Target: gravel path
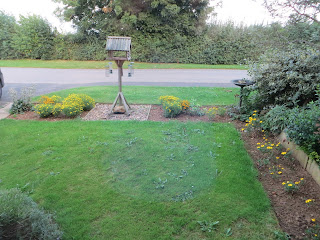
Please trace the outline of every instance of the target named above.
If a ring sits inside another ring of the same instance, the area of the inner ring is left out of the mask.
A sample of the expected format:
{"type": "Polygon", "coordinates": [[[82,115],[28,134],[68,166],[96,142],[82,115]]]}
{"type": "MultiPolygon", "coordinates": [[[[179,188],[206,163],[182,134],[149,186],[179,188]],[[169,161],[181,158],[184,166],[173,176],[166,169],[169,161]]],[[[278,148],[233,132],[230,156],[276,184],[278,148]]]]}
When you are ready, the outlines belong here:
{"type": "Polygon", "coordinates": [[[129,116],[128,116],[124,114],[110,114],[112,104],[103,104],[97,103],[99,104],[96,104],[95,108],[90,111],[83,119],[84,120],[114,120],[131,120],[144,121],[148,120],[149,112],[150,114],[151,105],[130,105],[131,107],[131,112],[129,116]]]}

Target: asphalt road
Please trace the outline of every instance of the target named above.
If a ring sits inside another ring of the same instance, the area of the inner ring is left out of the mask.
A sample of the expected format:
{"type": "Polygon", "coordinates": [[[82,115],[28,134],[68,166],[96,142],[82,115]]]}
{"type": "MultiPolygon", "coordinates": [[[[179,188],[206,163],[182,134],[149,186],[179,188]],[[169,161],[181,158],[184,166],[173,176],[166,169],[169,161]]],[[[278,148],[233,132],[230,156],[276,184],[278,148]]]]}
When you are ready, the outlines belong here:
{"type": "MultiPolygon", "coordinates": [[[[118,85],[118,71],[114,69],[114,73],[106,78],[104,70],[80,69],[55,69],[33,68],[0,68],[4,75],[5,83],[3,90],[3,95],[0,103],[10,101],[8,90],[13,88],[20,92],[22,87],[36,86],[36,95],[40,95],[49,93],[55,91],[77,87],[90,86],[118,85]]],[[[149,69],[145,70],[135,70],[133,77],[128,77],[127,70],[124,70],[123,85],[148,86],[158,86],[203,87],[235,87],[231,82],[231,80],[244,78],[248,78],[246,70],[218,70],[196,69],[187,70],[177,69],[166,69],[156,70],[149,69]]]]}

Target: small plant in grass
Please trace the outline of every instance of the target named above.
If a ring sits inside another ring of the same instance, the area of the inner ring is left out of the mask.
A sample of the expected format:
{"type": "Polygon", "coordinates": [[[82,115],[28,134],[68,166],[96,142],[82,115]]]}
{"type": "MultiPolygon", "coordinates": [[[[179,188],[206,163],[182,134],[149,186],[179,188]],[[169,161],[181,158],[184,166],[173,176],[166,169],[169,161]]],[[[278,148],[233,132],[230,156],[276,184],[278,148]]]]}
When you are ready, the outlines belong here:
{"type": "Polygon", "coordinates": [[[218,229],[216,227],[219,223],[219,221],[197,221],[200,226],[200,229],[204,232],[211,232],[218,229]]]}
{"type": "Polygon", "coordinates": [[[59,229],[58,225],[54,221],[54,216],[50,214],[46,213],[41,209],[38,206],[32,199],[23,193],[18,189],[13,189],[9,190],[0,190],[0,236],[6,239],[43,239],[54,240],[61,239],[63,234],[59,229]]]}
{"type": "Polygon", "coordinates": [[[45,118],[51,116],[53,112],[54,105],[50,104],[39,104],[34,107],[35,112],[42,118],[45,118]]]}
{"type": "Polygon", "coordinates": [[[292,194],[297,191],[298,191],[300,187],[303,183],[304,182],[304,178],[301,178],[300,181],[292,182],[294,181],[287,181],[282,183],[283,187],[284,185],[284,190],[289,193],[293,193],[292,194]]]}
{"type": "Polygon", "coordinates": [[[155,188],[158,189],[164,189],[166,182],[167,184],[167,179],[163,180],[162,181],[160,177],[158,180],[159,181],[154,181],[155,186],[156,184],[155,188]]]}
{"type": "Polygon", "coordinates": [[[217,113],[218,109],[217,107],[211,107],[213,108],[209,108],[207,112],[206,113],[206,114],[210,120],[214,120],[215,117],[217,113]]]}
{"type": "Polygon", "coordinates": [[[32,108],[31,99],[33,96],[35,92],[35,88],[33,87],[23,87],[21,91],[20,96],[18,96],[18,92],[17,91],[13,89],[9,89],[9,93],[12,99],[13,103],[9,111],[11,115],[12,114],[20,114],[31,110],[32,108]]]}

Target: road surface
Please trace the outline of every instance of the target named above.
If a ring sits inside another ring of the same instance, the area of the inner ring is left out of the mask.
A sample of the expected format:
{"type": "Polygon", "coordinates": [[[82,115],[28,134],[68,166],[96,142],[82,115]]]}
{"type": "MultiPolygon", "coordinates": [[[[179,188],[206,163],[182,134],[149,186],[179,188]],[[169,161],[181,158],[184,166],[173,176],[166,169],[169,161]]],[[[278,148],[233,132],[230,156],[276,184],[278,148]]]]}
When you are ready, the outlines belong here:
{"type": "MultiPolygon", "coordinates": [[[[10,97],[8,91],[11,87],[19,91],[23,87],[35,85],[36,89],[36,95],[40,95],[64,89],[87,86],[117,85],[118,77],[118,73],[116,69],[109,77],[105,77],[105,71],[100,69],[99,70],[87,69],[57,69],[35,68],[1,68],[4,75],[5,85],[2,98],[0,102],[5,102],[10,101],[10,97]]],[[[147,69],[145,70],[135,70],[133,77],[128,77],[127,70],[124,70],[123,85],[148,86],[162,86],[197,87],[235,87],[230,81],[236,79],[248,78],[246,70],[227,70],[205,69],[190,69],[186,70],[182,69],[147,69]]]]}

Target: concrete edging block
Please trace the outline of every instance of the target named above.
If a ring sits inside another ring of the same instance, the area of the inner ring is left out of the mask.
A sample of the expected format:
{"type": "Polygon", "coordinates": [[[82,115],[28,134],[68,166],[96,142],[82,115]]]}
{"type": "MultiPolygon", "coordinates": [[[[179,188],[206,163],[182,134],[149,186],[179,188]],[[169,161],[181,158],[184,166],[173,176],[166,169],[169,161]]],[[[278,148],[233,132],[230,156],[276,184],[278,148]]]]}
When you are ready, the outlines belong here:
{"type": "Polygon", "coordinates": [[[320,184],[320,168],[318,164],[313,160],[308,157],[308,156],[303,150],[299,149],[299,146],[289,140],[288,139],[284,131],[278,137],[279,140],[282,146],[286,148],[290,148],[291,151],[293,156],[298,160],[304,169],[308,171],[313,178],[317,183],[319,186],[320,184]]]}

